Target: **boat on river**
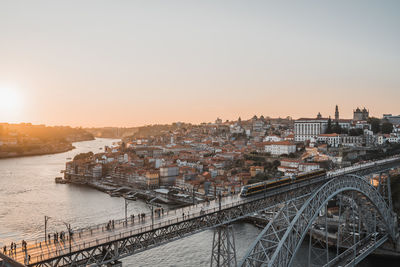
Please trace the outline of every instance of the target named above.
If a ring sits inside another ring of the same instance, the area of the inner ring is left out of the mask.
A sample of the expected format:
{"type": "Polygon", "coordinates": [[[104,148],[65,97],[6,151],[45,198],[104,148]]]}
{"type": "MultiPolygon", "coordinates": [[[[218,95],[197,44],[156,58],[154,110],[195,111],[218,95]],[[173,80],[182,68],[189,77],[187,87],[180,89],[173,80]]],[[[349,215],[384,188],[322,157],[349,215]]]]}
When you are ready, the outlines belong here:
{"type": "Polygon", "coordinates": [[[56,177],[55,179],[55,183],[61,184],[65,184],[68,183],[67,180],[66,180],[61,177],[56,177]]]}
{"type": "Polygon", "coordinates": [[[134,193],[128,193],[130,194],[125,194],[124,197],[125,199],[135,201],[137,200],[136,194],[134,193]]]}
{"type": "Polygon", "coordinates": [[[122,195],[120,192],[110,191],[107,193],[112,197],[121,197],[122,195]]]}

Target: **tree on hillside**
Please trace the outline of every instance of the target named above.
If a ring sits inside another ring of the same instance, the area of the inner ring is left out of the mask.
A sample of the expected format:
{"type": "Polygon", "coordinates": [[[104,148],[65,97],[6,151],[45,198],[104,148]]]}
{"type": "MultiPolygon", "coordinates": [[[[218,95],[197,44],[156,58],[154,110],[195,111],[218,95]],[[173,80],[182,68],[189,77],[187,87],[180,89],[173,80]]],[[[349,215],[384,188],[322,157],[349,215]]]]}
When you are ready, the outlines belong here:
{"type": "Polygon", "coordinates": [[[342,128],[339,124],[337,121],[332,129],[332,133],[333,132],[337,134],[341,134],[342,132],[342,128]]]}
{"type": "Polygon", "coordinates": [[[274,168],[275,166],[275,168],[279,166],[280,166],[280,161],[278,160],[274,160],[272,164],[274,168]]]}
{"type": "Polygon", "coordinates": [[[85,153],[81,153],[77,155],[73,158],[73,160],[77,160],[88,159],[94,156],[94,153],[90,151],[90,152],[85,153]]]}
{"type": "Polygon", "coordinates": [[[328,134],[332,133],[332,122],[330,117],[329,116],[327,127],[325,133],[328,134]]]}
{"type": "Polygon", "coordinates": [[[375,134],[380,132],[380,119],[372,117],[372,118],[369,119],[369,123],[371,124],[371,129],[373,132],[375,134]]]}
{"type": "Polygon", "coordinates": [[[381,129],[382,133],[386,134],[390,134],[393,130],[393,124],[389,122],[384,122],[382,125],[381,129]]]}
{"type": "Polygon", "coordinates": [[[349,135],[352,136],[358,136],[363,135],[363,130],[359,128],[353,128],[349,130],[349,135]]]}

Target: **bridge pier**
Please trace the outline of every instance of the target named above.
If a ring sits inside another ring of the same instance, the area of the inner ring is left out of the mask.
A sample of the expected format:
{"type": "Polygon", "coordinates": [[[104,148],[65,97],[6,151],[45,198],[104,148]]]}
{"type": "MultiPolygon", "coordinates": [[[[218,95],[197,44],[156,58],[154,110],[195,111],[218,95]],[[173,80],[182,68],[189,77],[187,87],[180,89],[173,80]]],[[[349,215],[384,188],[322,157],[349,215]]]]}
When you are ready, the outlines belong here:
{"type": "MultiPolygon", "coordinates": [[[[271,220],[249,248],[241,266],[256,266],[267,264],[274,266],[290,266],[309,230],[320,220],[321,227],[313,230],[312,236],[320,235],[324,244],[338,244],[337,254],[342,253],[333,259],[325,253],[321,259],[331,267],[335,262],[352,263],[356,264],[390,238],[391,250],[398,239],[397,220],[395,214],[389,209],[390,203],[365,178],[355,174],[364,171],[356,171],[354,169],[339,171],[333,176],[322,176],[301,181],[273,189],[253,198],[229,198],[222,200],[220,194],[219,199],[202,205],[202,209],[180,210],[167,216],[164,220],[153,225],[149,217],[127,227],[122,226],[123,219],[116,224],[116,228],[109,232],[102,229],[104,225],[77,232],[74,246],[71,253],[66,245],[64,249],[56,243],[48,243],[46,252],[40,246],[29,244],[30,255],[40,255],[40,257],[33,256],[30,266],[101,266],[113,262],[107,266],[122,266],[117,260],[189,235],[198,232],[215,227],[213,240],[211,266],[235,266],[237,262],[232,227],[226,225],[259,211],[266,211],[271,220]],[[326,213],[319,215],[321,210],[326,211],[326,204],[339,195],[339,216],[336,223],[332,226],[331,217],[326,218],[326,213]],[[345,202],[343,208],[341,202],[345,202]],[[335,240],[336,235],[339,241],[335,240]]],[[[27,254],[19,249],[15,257],[20,263],[0,253],[0,257],[9,265],[22,267],[27,254]]],[[[393,166],[381,165],[378,172],[393,166]]],[[[395,162],[400,165],[400,156],[395,162]]],[[[366,173],[372,173],[368,166],[366,173]]]]}
{"type": "Polygon", "coordinates": [[[211,261],[210,266],[223,267],[236,267],[237,265],[235,243],[233,229],[233,225],[224,225],[214,228],[213,242],[212,249],[211,261]]]}

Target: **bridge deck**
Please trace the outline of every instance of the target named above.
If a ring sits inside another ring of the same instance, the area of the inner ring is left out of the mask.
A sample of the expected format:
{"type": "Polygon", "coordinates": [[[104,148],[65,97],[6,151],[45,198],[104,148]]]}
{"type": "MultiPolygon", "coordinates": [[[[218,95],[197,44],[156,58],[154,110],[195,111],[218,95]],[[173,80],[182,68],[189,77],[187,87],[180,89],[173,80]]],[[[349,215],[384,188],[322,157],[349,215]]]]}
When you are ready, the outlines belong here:
{"type": "MultiPolygon", "coordinates": [[[[168,225],[199,217],[205,214],[213,213],[219,209],[219,202],[214,200],[207,203],[203,203],[175,210],[165,211],[158,216],[156,213],[154,216],[154,224],[152,225],[151,213],[147,213],[143,219],[139,220],[137,214],[133,220],[129,217],[127,221],[127,225],[125,225],[125,219],[119,220],[114,222],[114,227],[108,230],[106,228],[107,223],[97,225],[88,229],[83,229],[79,231],[75,231],[71,240],[71,252],[75,252],[121,238],[137,234],[168,225]]],[[[53,239],[46,242],[32,243],[28,243],[26,251],[24,251],[19,243],[16,250],[10,251],[9,246],[5,254],[2,249],[3,255],[21,264],[27,265],[31,265],[50,258],[58,257],[64,254],[70,253],[70,241],[67,233],[65,240],[54,241],[53,239]]],[[[222,198],[221,203],[221,207],[223,210],[250,200],[241,198],[237,195],[222,198]]]]}
{"type": "MultiPolygon", "coordinates": [[[[35,243],[28,242],[26,250],[22,250],[20,243],[15,251],[8,250],[2,254],[0,252],[0,257],[9,262],[13,261],[23,265],[33,266],[37,263],[74,253],[114,241],[148,232],[156,229],[199,218],[205,215],[215,213],[220,208],[217,199],[208,203],[204,203],[172,211],[166,211],[159,216],[154,214],[154,225],[152,222],[151,213],[147,213],[141,221],[136,214],[133,221],[130,217],[125,225],[125,219],[115,221],[113,229],[106,229],[107,223],[100,224],[86,229],[81,229],[74,232],[72,239],[68,239],[67,235],[65,240],[57,242],[51,241],[35,243]]],[[[244,199],[237,195],[222,198],[221,203],[221,209],[229,209],[235,206],[239,206],[250,201],[263,198],[263,193],[257,196],[244,199]]],[[[317,178],[314,182],[322,182],[332,178],[336,175],[343,175],[343,173],[317,178]]],[[[283,188],[278,191],[293,190],[293,186],[289,185],[283,188]]],[[[345,172],[350,173],[361,171],[361,167],[356,169],[345,172]]],[[[305,181],[303,186],[309,185],[311,181],[305,181]]],[[[266,194],[272,196],[276,192],[266,194]]]]}

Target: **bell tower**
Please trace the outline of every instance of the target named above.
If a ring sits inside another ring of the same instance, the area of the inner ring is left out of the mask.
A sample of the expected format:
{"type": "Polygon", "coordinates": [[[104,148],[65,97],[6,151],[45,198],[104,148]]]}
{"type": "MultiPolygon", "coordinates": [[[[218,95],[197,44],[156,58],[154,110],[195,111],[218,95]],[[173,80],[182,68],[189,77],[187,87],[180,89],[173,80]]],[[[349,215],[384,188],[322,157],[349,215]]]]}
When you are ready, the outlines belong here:
{"type": "Polygon", "coordinates": [[[335,121],[338,121],[339,119],[339,114],[338,105],[336,105],[335,112],[335,121]]]}

